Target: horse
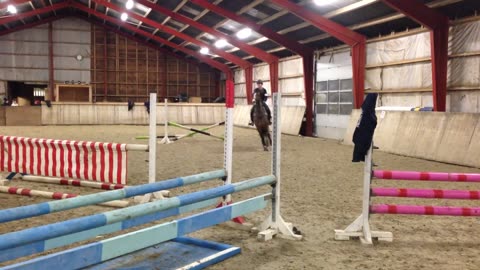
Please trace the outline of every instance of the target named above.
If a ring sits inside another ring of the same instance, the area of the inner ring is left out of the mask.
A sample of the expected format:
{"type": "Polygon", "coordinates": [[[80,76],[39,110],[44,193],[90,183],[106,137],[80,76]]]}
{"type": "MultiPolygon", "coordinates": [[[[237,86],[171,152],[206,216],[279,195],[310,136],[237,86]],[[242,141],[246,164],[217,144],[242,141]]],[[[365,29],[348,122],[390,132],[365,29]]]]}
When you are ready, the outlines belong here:
{"type": "Polygon", "coordinates": [[[254,115],[253,120],[261,140],[264,150],[265,151],[269,151],[269,148],[272,144],[272,140],[269,128],[269,120],[260,95],[256,94],[255,96],[254,111],[254,115]]]}

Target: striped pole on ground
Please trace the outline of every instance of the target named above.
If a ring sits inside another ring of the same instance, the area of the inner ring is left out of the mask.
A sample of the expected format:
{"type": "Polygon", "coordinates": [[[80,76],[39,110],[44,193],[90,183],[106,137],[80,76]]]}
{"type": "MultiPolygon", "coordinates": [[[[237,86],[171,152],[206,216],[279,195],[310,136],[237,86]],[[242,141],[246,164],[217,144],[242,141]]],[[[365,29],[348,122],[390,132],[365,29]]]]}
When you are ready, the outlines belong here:
{"type": "MultiPolygon", "coordinates": [[[[79,196],[78,194],[74,194],[57,192],[53,192],[37,190],[33,190],[25,188],[0,186],[0,193],[5,193],[18,195],[36,197],[40,197],[58,200],[62,200],[70,198],[74,198],[79,196]]],[[[115,201],[110,201],[102,203],[99,203],[99,205],[122,208],[128,206],[130,202],[118,200],[113,200],[115,201]]]]}
{"type": "Polygon", "coordinates": [[[47,177],[28,175],[23,175],[22,180],[31,182],[44,183],[64,185],[77,186],[109,190],[121,189],[127,186],[118,184],[112,184],[97,182],[82,180],[77,180],[57,178],[47,177]]]}
{"type": "Polygon", "coordinates": [[[137,196],[178,187],[220,178],[224,177],[226,175],[225,170],[218,170],[189,176],[188,176],[171,179],[153,183],[127,187],[126,188],[98,193],[67,199],[60,201],[54,201],[31,205],[1,210],[0,211],[0,223],[32,217],[77,208],[84,206],[97,204],[109,201],[137,196]]]}

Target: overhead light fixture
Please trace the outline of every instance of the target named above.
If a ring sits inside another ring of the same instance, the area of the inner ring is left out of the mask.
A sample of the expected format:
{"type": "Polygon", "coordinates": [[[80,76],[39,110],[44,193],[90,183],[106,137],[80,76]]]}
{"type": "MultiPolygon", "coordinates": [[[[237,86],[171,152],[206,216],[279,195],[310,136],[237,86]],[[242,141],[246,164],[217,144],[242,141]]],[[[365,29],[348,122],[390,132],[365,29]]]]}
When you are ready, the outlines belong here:
{"type": "Polygon", "coordinates": [[[222,48],[228,45],[228,42],[224,39],[220,39],[218,40],[213,44],[218,48],[222,48]]]}
{"type": "Polygon", "coordinates": [[[240,39],[245,39],[249,37],[252,33],[252,30],[249,28],[244,28],[242,29],[236,33],[236,36],[240,39]]]}
{"type": "Polygon", "coordinates": [[[126,13],[122,13],[121,15],[121,19],[122,21],[126,21],[128,18],[128,14],[126,13]]]}
{"type": "Polygon", "coordinates": [[[128,9],[128,10],[132,9],[134,5],[134,1],[132,0],[128,0],[125,5],[126,9],[128,9]]]}
{"type": "Polygon", "coordinates": [[[205,55],[209,53],[209,48],[205,47],[203,47],[200,49],[200,53],[202,54],[206,54],[205,55]]]}
{"type": "Polygon", "coordinates": [[[313,1],[316,5],[321,6],[329,5],[338,0],[313,0],[313,1]]]}
{"type": "Polygon", "coordinates": [[[7,11],[10,13],[15,14],[17,13],[17,11],[16,7],[12,5],[8,5],[7,7],[7,11]]]}

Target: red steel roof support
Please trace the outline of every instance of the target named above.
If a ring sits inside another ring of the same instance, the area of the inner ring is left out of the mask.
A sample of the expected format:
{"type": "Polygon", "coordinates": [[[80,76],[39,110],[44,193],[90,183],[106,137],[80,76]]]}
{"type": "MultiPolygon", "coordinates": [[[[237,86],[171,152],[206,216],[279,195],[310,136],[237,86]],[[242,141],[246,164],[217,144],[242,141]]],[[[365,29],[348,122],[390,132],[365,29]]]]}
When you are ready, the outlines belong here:
{"type": "Polygon", "coordinates": [[[198,40],[188,35],[177,31],[172,28],[166,26],[159,23],[155,21],[144,17],[128,10],[122,7],[120,7],[105,0],[92,0],[96,3],[103,6],[121,13],[125,12],[131,17],[146,24],[150,25],[158,29],[163,32],[168,33],[182,39],[200,46],[208,47],[210,51],[221,56],[222,57],[243,68],[248,67],[252,65],[251,63],[225,51],[218,49],[210,44],[203,41],[198,40]]]}
{"type": "Polygon", "coordinates": [[[5,24],[12,22],[17,21],[21,19],[30,17],[38,15],[44,13],[58,10],[69,6],[69,2],[67,0],[66,2],[62,2],[54,5],[38,9],[27,12],[21,13],[16,14],[15,16],[11,16],[0,19],[0,25],[5,24]]]}
{"type": "Polygon", "coordinates": [[[422,3],[416,0],[382,0],[385,4],[402,13],[431,30],[431,54],[433,99],[434,109],[436,111],[446,111],[447,81],[448,59],[448,48],[449,26],[449,21],[448,17],[426,6],[422,3]]]}
{"type": "Polygon", "coordinates": [[[11,0],[9,1],[1,2],[0,5],[0,10],[1,10],[8,7],[8,5],[19,5],[21,4],[30,2],[32,0],[11,0]]]}
{"type": "Polygon", "coordinates": [[[187,24],[198,29],[202,31],[210,34],[216,37],[224,39],[231,44],[248,53],[268,63],[275,61],[278,61],[278,57],[269,53],[265,52],[265,51],[234,38],[215,29],[207,26],[199,22],[177,13],[170,10],[166,8],[151,2],[147,0],[137,0],[137,3],[148,7],[158,12],[166,15],[177,21],[187,24]]]}
{"type": "Polygon", "coordinates": [[[68,16],[61,15],[61,16],[50,17],[30,23],[16,27],[6,30],[0,32],[0,36],[6,35],[11,33],[27,29],[41,25],[58,20],[59,20],[64,18],[68,16]]]}

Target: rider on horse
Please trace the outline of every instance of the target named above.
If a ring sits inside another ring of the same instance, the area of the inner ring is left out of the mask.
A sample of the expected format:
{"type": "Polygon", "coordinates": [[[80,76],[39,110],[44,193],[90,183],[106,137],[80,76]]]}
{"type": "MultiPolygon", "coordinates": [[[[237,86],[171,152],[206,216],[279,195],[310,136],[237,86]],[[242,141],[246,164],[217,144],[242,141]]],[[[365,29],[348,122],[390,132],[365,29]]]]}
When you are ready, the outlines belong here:
{"type": "MultiPolygon", "coordinates": [[[[267,94],[268,94],[266,89],[264,88],[263,87],[263,81],[261,80],[257,80],[257,88],[254,90],[253,95],[260,95],[263,102],[263,105],[268,116],[268,118],[271,125],[271,118],[272,118],[270,109],[266,103],[267,99],[268,99],[267,94]]],[[[254,106],[253,106],[250,112],[250,117],[251,121],[250,121],[249,125],[253,126],[254,106]]]]}

